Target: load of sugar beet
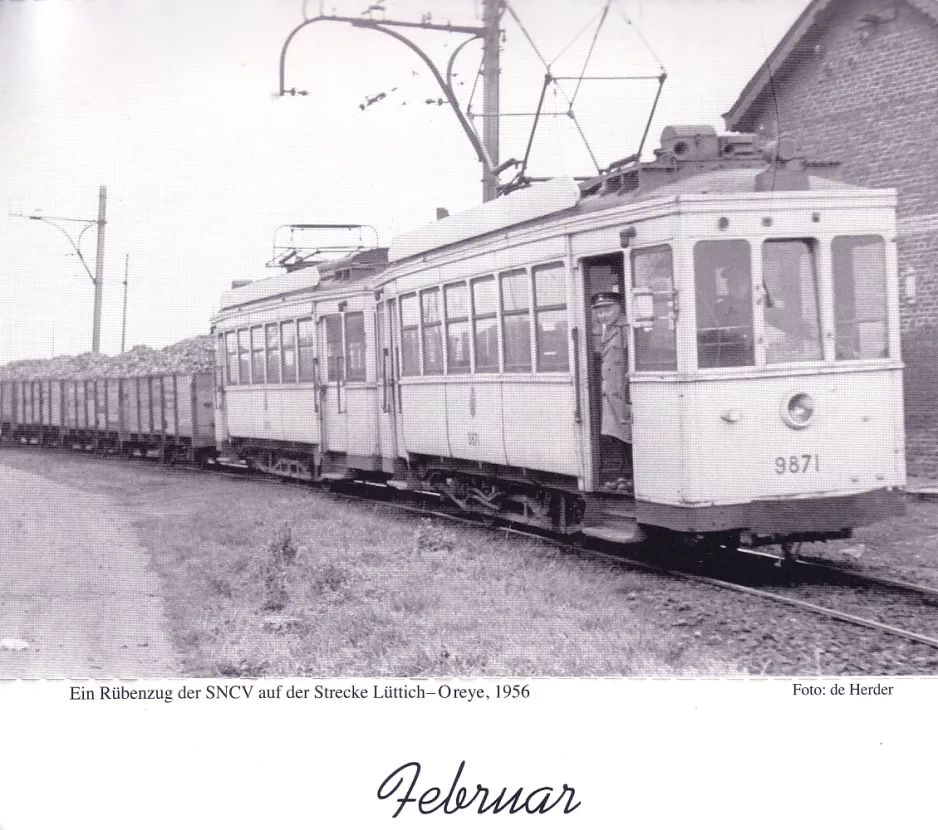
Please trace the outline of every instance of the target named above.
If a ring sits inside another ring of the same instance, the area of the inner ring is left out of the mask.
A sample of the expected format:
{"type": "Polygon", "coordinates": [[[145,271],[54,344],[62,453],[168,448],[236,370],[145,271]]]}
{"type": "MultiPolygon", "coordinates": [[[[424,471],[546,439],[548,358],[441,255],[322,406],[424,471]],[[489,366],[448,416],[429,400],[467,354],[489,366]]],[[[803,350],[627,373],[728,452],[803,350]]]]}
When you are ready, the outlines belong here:
{"type": "Polygon", "coordinates": [[[187,374],[212,370],[214,363],[214,343],[211,335],[201,335],[178,342],[162,349],[153,349],[144,345],[138,345],[126,352],[112,357],[89,352],[76,356],[59,356],[44,360],[21,360],[0,366],[0,380],[87,379],[102,377],[130,377],[160,374],[187,374]]]}

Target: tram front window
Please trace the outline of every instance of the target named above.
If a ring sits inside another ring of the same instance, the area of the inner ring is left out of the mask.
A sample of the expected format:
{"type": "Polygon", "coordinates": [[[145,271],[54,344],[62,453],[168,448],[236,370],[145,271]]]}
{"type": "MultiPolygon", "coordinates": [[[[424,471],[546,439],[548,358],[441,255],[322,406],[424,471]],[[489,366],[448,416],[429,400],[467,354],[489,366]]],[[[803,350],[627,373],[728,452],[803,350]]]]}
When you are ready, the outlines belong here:
{"type": "Polygon", "coordinates": [[[885,243],[880,236],[843,236],[834,238],[832,248],[834,289],[836,359],[841,360],[883,358],[888,356],[885,243]]]}
{"type": "Polygon", "coordinates": [[[698,242],[694,248],[698,368],[716,368],[754,365],[753,306],[749,243],[744,240],[698,242]]]}
{"type": "Polygon", "coordinates": [[[763,244],[763,277],[766,359],[767,364],[821,360],[823,356],[819,317],[815,241],[803,239],[769,240],[763,244]]]}

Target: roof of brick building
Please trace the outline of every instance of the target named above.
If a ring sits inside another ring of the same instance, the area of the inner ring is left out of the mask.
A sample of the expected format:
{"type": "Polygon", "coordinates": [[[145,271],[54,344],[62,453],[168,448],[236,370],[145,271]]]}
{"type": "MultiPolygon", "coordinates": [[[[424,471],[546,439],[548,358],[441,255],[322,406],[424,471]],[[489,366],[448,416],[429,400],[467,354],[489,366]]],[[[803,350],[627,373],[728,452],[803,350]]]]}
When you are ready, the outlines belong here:
{"type": "MultiPolygon", "coordinates": [[[[746,85],[733,105],[723,116],[728,130],[735,130],[752,105],[793,55],[804,38],[820,19],[826,15],[848,8],[856,0],[812,0],[746,85]]],[[[938,25],[938,0],[902,0],[905,4],[919,11],[938,25]]],[[[898,7],[898,3],[878,14],[862,16],[859,22],[871,25],[888,22],[890,13],[898,7]]]]}

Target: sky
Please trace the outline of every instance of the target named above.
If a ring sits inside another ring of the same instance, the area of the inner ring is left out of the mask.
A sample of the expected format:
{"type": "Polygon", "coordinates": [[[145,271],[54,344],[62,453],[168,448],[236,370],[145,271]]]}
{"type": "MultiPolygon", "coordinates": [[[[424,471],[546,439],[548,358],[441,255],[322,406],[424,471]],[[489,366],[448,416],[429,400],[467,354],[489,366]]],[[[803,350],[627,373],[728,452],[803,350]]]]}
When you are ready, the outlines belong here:
{"type": "MultiPolygon", "coordinates": [[[[285,38],[303,19],[302,0],[0,0],[0,362],[90,351],[94,286],[64,233],[29,214],[93,221],[97,217],[99,185],[107,186],[101,351],[113,355],[121,350],[125,272],[127,277],[125,346],[161,347],[208,331],[221,294],[234,280],[267,278],[277,226],[295,223],[359,223],[373,226],[385,246],[394,236],[433,221],[437,206],[455,213],[481,202],[481,167],[452,110],[435,102],[442,94],[419,56],[389,36],[330,21],[308,26],[294,39],[287,54],[286,87],[306,90],[307,96],[277,96],[279,57],[285,38]]],[[[528,35],[508,13],[503,20],[501,112],[531,113],[537,104],[547,61],[554,76],[581,75],[595,35],[587,76],[668,75],[646,143],[647,159],[667,124],[709,124],[723,131],[722,116],[809,0],[613,0],[596,35],[606,0],[510,0],[528,35]]],[[[543,117],[532,146],[529,173],[534,176],[583,175],[636,151],[657,89],[657,81],[572,81],[547,91],[543,117]],[[588,153],[566,110],[568,97],[591,149],[588,153]]],[[[480,25],[482,0],[386,0],[376,17],[480,25]]],[[[480,42],[461,49],[453,76],[463,109],[481,112],[480,42]]],[[[508,115],[501,120],[501,159],[524,156],[532,117],[508,115]]],[[[464,36],[410,29],[405,32],[442,67],[464,36]]],[[[306,0],[307,12],[359,16],[372,4],[368,0],[306,0]]],[[[95,227],[82,234],[81,250],[92,272],[95,264],[95,227]]],[[[61,222],[75,240],[87,222],[61,222]]]]}

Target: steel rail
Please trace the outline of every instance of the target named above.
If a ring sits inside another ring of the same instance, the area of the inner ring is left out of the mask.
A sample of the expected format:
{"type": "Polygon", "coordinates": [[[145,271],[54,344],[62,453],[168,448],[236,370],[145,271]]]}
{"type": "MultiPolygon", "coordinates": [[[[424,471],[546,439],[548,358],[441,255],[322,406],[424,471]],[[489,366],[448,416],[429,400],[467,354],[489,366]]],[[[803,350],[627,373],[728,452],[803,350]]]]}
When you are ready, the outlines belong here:
{"type": "MultiPolygon", "coordinates": [[[[796,557],[790,560],[792,565],[823,571],[832,575],[873,586],[890,588],[907,591],[938,598],[938,588],[880,576],[873,574],[859,573],[842,570],[827,563],[796,557]]],[[[786,557],[768,552],[741,547],[737,549],[740,553],[776,560],[780,564],[785,562],[786,557]]]]}
{"type": "MultiPolygon", "coordinates": [[[[628,565],[648,572],[717,587],[799,608],[818,615],[888,634],[938,649],[938,639],[922,634],[806,601],[712,577],[675,570],[625,556],[607,553],[579,544],[575,544],[529,528],[522,530],[512,526],[510,520],[501,526],[443,511],[432,511],[391,502],[386,502],[391,507],[415,514],[431,516],[462,524],[485,528],[504,530],[514,536],[530,538],[549,543],[567,552],[585,553],[595,558],[628,565]]],[[[925,586],[884,579],[880,584],[898,589],[937,595],[938,591],[925,586]]],[[[774,554],[741,549],[741,551],[783,560],[774,554]]],[[[364,501],[368,499],[350,494],[336,493],[348,498],[364,501]]],[[[840,573],[831,567],[831,573],[840,573]]]]}
{"type": "MultiPolygon", "coordinates": [[[[822,606],[806,601],[712,577],[675,570],[625,556],[607,553],[579,544],[575,544],[529,528],[521,530],[512,526],[509,520],[502,526],[441,511],[427,511],[419,508],[388,502],[389,506],[422,515],[430,515],[463,524],[486,528],[503,529],[514,536],[531,538],[546,542],[569,552],[585,553],[596,558],[627,565],[649,572],[729,590],[799,608],[818,615],[888,634],[938,649],[938,639],[902,628],[822,606]]],[[[938,591],[927,587],[894,580],[882,580],[883,585],[903,590],[938,595],[938,591]]],[[[782,559],[773,554],[753,551],[759,555],[782,559]]],[[[367,500],[350,494],[336,494],[359,500],[367,500]]],[[[834,573],[839,573],[834,569],[829,569],[834,573]]]]}
{"type": "Polygon", "coordinates": [[[855,574],[848,571],[842,571],[829,565],[796,558],[796,564],[807,567],[823,570],[835,575],[839,574],[858,581],[873,585],[918,593],[925,596],[938,597],[938,589],[922,585],[870,574],[855,574]]]}
{"type": "MultiPolygon", "coordinates": [[[[938,639],[887,624],[817,605],[807,601],[775,594],[770,592],[710,577],[688,574],[686,578],[777,602],[810,611],[813,613],[893,635],[938,649],[938,639]]],[[[668,572],[681,577],[681,572],[668,572]]]]}

